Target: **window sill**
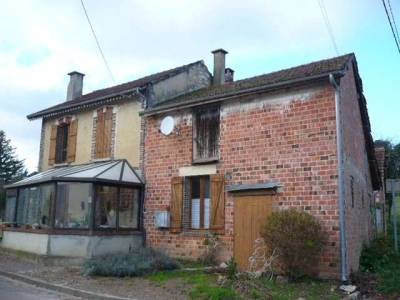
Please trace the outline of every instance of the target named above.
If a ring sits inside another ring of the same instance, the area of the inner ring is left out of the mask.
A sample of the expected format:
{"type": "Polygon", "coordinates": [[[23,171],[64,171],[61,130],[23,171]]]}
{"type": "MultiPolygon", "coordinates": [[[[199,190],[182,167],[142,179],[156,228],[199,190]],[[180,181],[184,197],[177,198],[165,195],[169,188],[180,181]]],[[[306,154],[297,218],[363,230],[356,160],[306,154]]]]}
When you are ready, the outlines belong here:
{"type": "Polygon", "coordinates": [[[105,158],[102,158],[92,159],[92,162],[100,162],[111,161],[111,158],[109,157],[105,158]]]}
{"type": "Polygon", "coordinates": [[[179,236],[184,237],[210,237],[214,236],[214,234],[209,232],[210,231],[186,231],[179,234],[181,235],[179,236]]]}
{"type": "Polygon", "coordinates": [[[67,166],[70,164],[67,162],[57,162],[59,163],[55,162],[53,166],[61,167],[63,166],[67,166]]]}
{"type": "Polygon", "coordinates": [[[219,158],[203,158],[201,159],[193,159],[193,164],[208,164],[215,163],[219,162],[219,158]]]}

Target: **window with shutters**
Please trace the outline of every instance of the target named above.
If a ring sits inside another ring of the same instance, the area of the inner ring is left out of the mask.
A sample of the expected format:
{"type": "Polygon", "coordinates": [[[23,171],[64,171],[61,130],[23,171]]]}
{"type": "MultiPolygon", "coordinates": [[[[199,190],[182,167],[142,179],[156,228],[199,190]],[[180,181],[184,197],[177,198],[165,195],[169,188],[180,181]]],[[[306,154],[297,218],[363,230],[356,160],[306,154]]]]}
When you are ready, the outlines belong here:
{"type": "Polygon", "coordinates": [[[223,174],[215,174],[207,176],[186,177],[185,181],[183,177],[173,177],[171,189],[171,206],[170,211],[171,217],[170,232],[177,233],[193,231],[204,231],[216,234],[224,234],[225,206],[225,197],[224,178],[223,174]]]}
{"type": "Polygon", "coordinates": [[[110,158],[111,154],[111,139],[112,135],[113,115],[113,107],[103,107],[97,110],[96,129],[95,147],[94,154],[94,159],[110,158]]]}
{"type": "Polygon", "coordinates": [[[56,124],[52,125],[51,130],[50,142],[49,161],[49,165],[75,161],[76,150],[77,136],[77,120],[70,116],[66,116],[57,120],[56,124]]]}
{"type": "Polygon", "coordinates": [[[193,135],[194,139],[193,146],[193,159],[195,163],[201,163],[217,161],[219,158],[219,146],[220,124],[220,114],[219,107],[212,107],[210,108],[197,110],[194,114],[194,129],[193,135]]]}
{"type": "Polygon", "coordinates": [[[205,176],[201,177],[195,177],[191,178],[190,183],[190,202],[189,200],[190,208],[190,229],[209,229],[210,223],[210,180],[209,176],[205,176]]]}
{"type": "Polygon", "coordinates": [[[56,155],[55,162],[58,163],[62,163],[67,161],[68,141],[70,125],[69,123],[64,123],[57,126],[57,130],[56,151],[56,155]]]}

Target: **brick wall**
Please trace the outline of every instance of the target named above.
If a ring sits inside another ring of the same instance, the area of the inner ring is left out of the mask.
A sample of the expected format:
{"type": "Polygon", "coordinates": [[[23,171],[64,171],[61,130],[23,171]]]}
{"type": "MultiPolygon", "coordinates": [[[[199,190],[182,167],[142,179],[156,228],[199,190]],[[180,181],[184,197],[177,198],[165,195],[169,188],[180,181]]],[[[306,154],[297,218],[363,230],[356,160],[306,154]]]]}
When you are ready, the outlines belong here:
{"type": "Polygon", "coordinates": [[[350,64],[349,69],[341,80],[340,84],[341,100],[341,105],[344,152],[344,178],[346,217],[347,262],[348,272],[359,270],[359,258],[362,248],[363,242],[367,242],[373,235],[373,209],[374,196],[371,183],[371,177],[367,160],[365,146],[365,140],[361,120],[360,110],[355,83],[354,70],[350,64]],[[354,179],[353,190],[353,200],[351,193],[350,178],[354,179]]]}
{"type": "MultiPolygon", "coordinates": [[[[220,159],[217,165],[218,172],[225,174],[227,186],[233,185],[278,182],[283,184],[283,192],[273,196],[274,209],[282,209],[290,207],[308,211],[321,221],[329,233],[329,241],[321,258],[320,273],[326,276],[340,273],[340,237],[337,174],[336,139],[334,93],[332,87],[327,84],[322,86],[313,85],[246,97],[223,103],[221,107],[220,159]]],[[[147,231],[148,245],[165,248],[171,255],[195,258],[203,252],[202,242],[204,237],[187,232],[172,235],[167,229],[154,228],[154,212],[169,206],[171,197],[171,177],[178,176],[180,167],[192,166],[192,114],[190,110],[182,110],[172,114],[178,127],[181,131],[181,137],[174,135],[166,137],[158,132],[163,115],[148,117],[144,158],[147,162],[146,175],[146,213],[144,217],[144,225],[147,231]]],[[[227,260],[233,256],[234,228],[234,197],[229,193],[225,193],[225,234],[219,237],[222,244],[220,259],[227,260]]]]}

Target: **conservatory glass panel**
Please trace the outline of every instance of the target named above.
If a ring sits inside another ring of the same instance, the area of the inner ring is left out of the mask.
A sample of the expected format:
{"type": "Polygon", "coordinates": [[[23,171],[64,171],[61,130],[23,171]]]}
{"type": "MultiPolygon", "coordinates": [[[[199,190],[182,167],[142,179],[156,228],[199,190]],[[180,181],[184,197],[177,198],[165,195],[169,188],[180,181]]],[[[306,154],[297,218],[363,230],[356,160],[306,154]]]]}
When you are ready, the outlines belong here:
{"type": "Polygon", "coordinates": [[[121,188],[120,193],[119,218],[119,228],[138,228],[139,226],[138,218],[139,202],[139,190],[130,188],[121,188]]]}
{"type": "Polygon", "coordinates": [[[96,198],[95,221],[95,228],[116,228],[117,203],[118,195],[118,188],[110,186],[102,185],[96,186],[96,198]]]}
{"type": "Polygon", "coordinates": [[[59,182],[57,185],[57,194],[55,218],[55,222],[54,226],[57,228],[75,228],[86,229],[90,228],[91,218],[90,219],[92,198],[92,183],[69,183],[59,182]]]}
{"type": "Polygon", "coordinates": [[[7,191],[6,202],[5,219],[4,221],[9,223],[14,222],[14,218],[17,200],[17,190],[15,189],[13,190],[9,190],[7,191]]]}

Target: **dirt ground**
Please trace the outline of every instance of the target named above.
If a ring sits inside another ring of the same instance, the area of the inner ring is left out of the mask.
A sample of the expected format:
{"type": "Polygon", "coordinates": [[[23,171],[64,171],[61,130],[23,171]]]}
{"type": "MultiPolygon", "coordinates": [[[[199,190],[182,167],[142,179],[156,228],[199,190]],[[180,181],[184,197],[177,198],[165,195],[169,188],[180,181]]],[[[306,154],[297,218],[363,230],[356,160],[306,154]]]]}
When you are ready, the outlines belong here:
{"type": "Polygon", "coordinates": [[[97,277],[93,278],[85,275],[81,267],[49,267],[38,265],[15,258],[1,253],[0,258],[0,269],[6,271],[16,273],[60,285],[96,293],[143,300],[160,299],[175,299],[180,300],[189,299],[188,294],[191,287],[181,279],[177,279],[169,280],[165,283],[154,283],[142,278],[113,278],[97,277]]]}

